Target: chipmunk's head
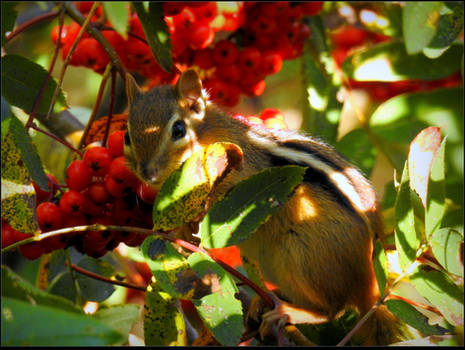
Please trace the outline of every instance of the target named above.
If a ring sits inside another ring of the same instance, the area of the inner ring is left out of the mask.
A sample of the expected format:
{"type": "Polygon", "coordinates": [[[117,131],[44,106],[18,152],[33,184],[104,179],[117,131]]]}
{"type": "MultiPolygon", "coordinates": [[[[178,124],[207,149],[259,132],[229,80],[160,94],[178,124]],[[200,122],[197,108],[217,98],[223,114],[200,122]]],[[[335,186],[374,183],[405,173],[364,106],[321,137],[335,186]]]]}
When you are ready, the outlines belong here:
{"type": "Polygon", "coordinates": [[[205,112],[206,99],[199,76],[195,71],[190,69],[181,74],[176,86],[160,85],[147,92],[141,91],[133,77],[128,74],[126,81],[126,90],[128,98],[129,109],[128,128],[124,138],[124,153],[129,165],[141,179],[155,186],[159,187],[172,171],[178,168],[193,152],[198,146],[194,125],[203,119],[205,112]]]}

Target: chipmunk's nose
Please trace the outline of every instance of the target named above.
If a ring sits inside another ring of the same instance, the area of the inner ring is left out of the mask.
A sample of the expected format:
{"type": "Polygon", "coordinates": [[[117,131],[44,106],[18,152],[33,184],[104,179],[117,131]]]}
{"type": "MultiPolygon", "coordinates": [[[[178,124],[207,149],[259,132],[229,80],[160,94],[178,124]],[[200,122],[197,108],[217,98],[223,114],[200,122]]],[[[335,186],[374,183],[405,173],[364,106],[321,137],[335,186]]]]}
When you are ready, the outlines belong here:
{"type": "Polygon", "coordinates": [[[158,179],[159,173],[158,169],[154,168],[150,168],[147,164],[141,164],[140,171],[142,176],[147,182],[152,183],[156,183],[158,179]]]}

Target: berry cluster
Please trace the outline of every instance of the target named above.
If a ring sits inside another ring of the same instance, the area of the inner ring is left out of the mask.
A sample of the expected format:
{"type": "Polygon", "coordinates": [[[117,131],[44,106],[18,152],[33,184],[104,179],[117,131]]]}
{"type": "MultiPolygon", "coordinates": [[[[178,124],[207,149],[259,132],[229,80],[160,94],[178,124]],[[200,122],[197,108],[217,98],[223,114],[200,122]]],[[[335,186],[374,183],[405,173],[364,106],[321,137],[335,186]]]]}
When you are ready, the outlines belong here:
{"type": "MultiPolygon", "coordinates": [[[[239,103],[240,93],[250,96],[260,96],[265,88],[264,77],[278,72],[281,68],[283,60],[297,58],[301,53],[304,39],[310,34],[309,29],[302,21],[303,16],[317,15],[322,9],[323,2],[285,2],[163,2],[164,19],[170,33],[173,61],[177,67],[185,67],[196,66],[200,71],[213,100],[217,103],[226,106],[233,106],[239,103]]],[[[150,81],[149,86],[165,83],[174,83],[179,75],[175,73],[167,73],[159,66],[146,42],[145,34],[136,13],[130,13],[129,34],[126,40],[113,30],[102,30],[101,32],[113,47],[127,69],[147,77],[150,81]]],[[[87,34],[83,34],[70,61],[72,65],[88,67],[101,74],[109,62],[109,57],[99,43],[87,34]]],[[[63,58],[67,55],[81,27],[74,22],[63,27],[60,42],[63,58]]],[[[85,15],[89,12],[93,2],[75,2],[76,7],[85,15]]],[[[57,43],[59,27],[52,29],[51,38],[57,43]]],[[[93,19],[93,23],[101,18],[102,12],[100,7],[93,19]]],[[[111,27],[111,23],[106,23],[106,27],[111,27]]]]}
{"type": "MultiPolygon", "coordinates": [[[[82,160],[73,160],[66,169],[66,183],[68,187],[68,191],[62,191],[57,195],[59,186],[53,176],[49,175],[50,192],[45,192],[34,184],[37,195],[37,217],[40,229],[44,232],[69,227],[92,224],[128,226],[147,228],[152,227],[152,207],[157,191],[138,179],[127,167],[123,153],[124,131],[116,131],[109,135],[107,147],[95,146],[86,150],[82,160]]],[[[98,231],[88,231],[50,237],[38,242],[20,246],[20,251],[27,259],[35,259],[46,253],[72,246],[83,253],[96,258],[103,256],[122,242],[129,246],[139,246],[146,236],[133,232],[111,231],[106,230],[98,231]]],[[[7,223],[2,221],[2,247],[31,236],[12,229],[7,223]],[[4,224],[7,229],[3,230],[4,224]]]]}
{"type": "Polygon", "coordinates": [[[240,121],[249,125],[256,125],[268,128],[275,129],[286,129],[288,128],[284,120],[283,114],[277,109],[273,108],[265,108],[259,116],[254,115],[250,116],[245,116],[238,114],[233,115],[233,119],[234,118],[240,121]]]}
{"type": "MultiPolygon", "coordinates": [[[[460,72],[449,77],[441,79],[429,81],[419,80],[406,80],[394,82],[356,81],[350,78],[348,83],[352,89],[362,89],[368,92],[375,101],[382,102],[399,94],[423,91],[430,91],[437,88],[443,87],[450,87],[460,85],[462,81],[460,72]]],[[[346,25],[334,31],[331,35],[331,41],[333,46],[332,57],[337,67],[340,68],[345,59],[356,50],[362,47],[379,43],[390,40],[390,37],[348,25],[346,25]]]]}

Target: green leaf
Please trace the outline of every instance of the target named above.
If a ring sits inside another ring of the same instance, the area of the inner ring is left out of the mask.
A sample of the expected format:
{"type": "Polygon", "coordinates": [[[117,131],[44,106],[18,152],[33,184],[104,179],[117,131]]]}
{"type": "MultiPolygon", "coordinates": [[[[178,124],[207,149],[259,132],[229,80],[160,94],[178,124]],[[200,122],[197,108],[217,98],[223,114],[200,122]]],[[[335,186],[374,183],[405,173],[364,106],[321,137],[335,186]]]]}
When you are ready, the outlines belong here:
{"type": "Polygon", "coordinates": [[[424,297],[434,306],[439,309],[439,310],[450,324],[458,326],[463,324],[463,310],[464,312],[463,301],[464,295],[462,289],[455,285],[453,281],[444,273],[440,271],[428,271],[420,266],[410,275],[410,280],[420,294],[424,297]]]}
{"type": "Polygon", "coordinates": [[[134,304],[127,304],[125,305],[118,305],[103,309],[99,309],[92,317],[96,319],[107,325],[112,327],[125,336],[125,340],[120,344],[123,344],[127,342],[128,335],[134,322],[138,319],[140,310],[139,306],[134,304]]]}
{"type": "Polygon", "coordinates": [[[9,130],[12,134],[16,145],[21,153],[21,157],[28,170],[28,171],[31,176],[33,181],[42,189],[46,191],[50,190],[47,178],[44,171],[42,163],[38,155],[36,147],[32,142],[24,126],[16,116],[12,115],[11,118],[9,130]]]}
{"type": "Polygon", "coordinates": [[[220,248],[237,244],[246,239],[262,224],[286,202],[294,187],[302,181],[306,168],[294,165],[270,168],[256,174],[236,185],[222,200],[215,203],[200,224],[201,241],[206,248],[220,248]]]}
{"type": "Polygon", "coordinates": [[[436,33],[440,16],[440,11],[443,5],[443,2],[407,2],[404,7],[402,15],[403,23],[403,32],[406,49],[409,55],[418,53],[431,42],[436,33]]]}
{"type": "MultiPolygon", "coordinates": [[[[35,100],[38,95],[42,85],[46,78],[47,72],[43,67],[31,61],[24,57],[17,55],[9,54],[1,58],[2,66],[2,94],[9,103],[22,109],[27,113],[31,112],[35,100]]],[[[50,78],[41,99],[37,112],[39,114],[46,115],[48,111],[55,90],[57,85],[56,81],[52,78],[50,78]]],[[[61,88],[54,107],[53,113],[57,113],[67,107],[67,103],[61,88]]]]}
{"type": "Polygon", "coordinates": [[[126,39],[127,35],[126,31],[127,29],[127,25],[129,21],[129,12],[127,6],[128,6],[126,2],[108,2],[104,1],[102,4],[103,9],[109,20],[112,24],[113,28],[126,39]]]}
{"type": "MultiPolygon", "coordinates": [[[[13,228],[21,232],[28,233],[38,233],[39,229],[36,212],[36,204],[35,191],[28,171],[22,158],[22,154],[20,150],[17,146],[14,134],[9,129],[2,139],[1,149],[2,153],[1,161],[2,177],[1,185],[2,190],[1,194],[2,216],[13,228]]],[[[3,129],[4,123],[9,124],[10,128],[14,118],[10,118],[1,124],[3,129]]]]}
{"type": "Polygon", "coordinates": [[[461,258],[463,241],[463,236],[459,231],[449,228],[441,228],[443,229],[436,230],[430,240],[434,256],[447,271],[463,278],[463,263],[461,258]]]}
{"type": "Polygon", "coordinates": [[[157,282],[162,287],[163,291],[174,297],[184,299],[190,299],[194,293],[194,282],[198,281],[198,278],[190,267],[186,259],[179,253],[175,249],[172,244],[156,236],[149,236],[144,241],[141,248],[147,263],[151,270],[157,282]]]}
{"type": "Polygon", "coordinates": [[[158,285],[153,284],[148,287],[146,295],[144,310],[144,337],[146,346],[155,346],[159,345],[168,346],[183,346],[187,345],[187,339],[185,323],[182,314],[176,305],[176,299],[160,289],[158,285]]]}
{"type": "Polygon", "coordinates": [[[374,248],[374,257],[373,261],[374,265],[374,269],[378,284],[381,295],[383,294],[386,286],[387,276],[387,261],[385,252],[382,243],[379,241],[377,241],[374,248]]]}
{"type": "Polygon", "coordinates": [[[441,14],[437,28],[436,34],[427,47],[423,48],[423,53],[430,58],[435,58],[440,56],[453,42],[459,35],[463,29],[464,13],[463,4],[459,3],[447,2],[444,5],[443,10],[448,8],[450,13],[441,14]]]}
{"type": "Polygon", "coordinates": [[[389,310],[400,319],[421,332],[426,335],[440,335],[445,334],[449,332],[448,330],[438,325],[429,325],[428,318],[411,305],[401,300],[390,299],[385,302],[385,303],[389,310]]]}
{"type": "Polygon", "coordinates": [[[370,141],[365,130],[361,129],[355,129],[345,135],[337,142],[335,146],[337,150],[354,164],[358,166],[367,177],[369,177],[374,167],[377,154],[377,150],[370,141]]]}
{"type": "Polygon", "coordinates": [[[51,294],[59,296],[71,301],[76,301],[76,296],[77,298],[78,292],[73,277],[69,271],[64,271],[55,276],[46,290],[51,294]]]}
{"type": "Polygon", "coordinates": [[[123,335],[118,332],[111,327],[94,319],[89,316],[83,314],[79,314],[48,306],[40,305],[32,305],[28,302],[7,297],[2,297],[2,316],[1,339],[2,346],[23,346],[27,345],[42,346],[96,346],[111,345],[119,343],[124,339],[123,335]]]}
{"type": "Polygon", "coordinates": [[[16,22],[17,12],[15,8],[19,2],[9,1],[1,2],[1,44],[3,48],[6,38],[5,36],[6,32],[12,31],[16,22]]]}
{"type": "MultiPolygon", "coordinates": [[[[100,302],[106,299],[114,292],[115,288],[112,284],[101,281],[95,279],[79,273],[76,274],[79,287],[79,291],[85,300],[100,302]]],[[[80,260],[77,266],[94,273],[106,277],[111,277],[114,273],[114,269],[109,263],[100,259],[96,259],[89,257],[80,260]]]]}
{"type": "Polygon", "coordinates": [[[414,211],[411,198],[412,194],[409,184],[409,179],[408,162],[406,162],[402,175],[400,186],[396,199],[395,209],[396,219],[395,237],[396,247],[399,253],[399,262],[402,269],[405,270],[416,258],[416,254],[421,242],[415,228],[415,222],[414,211]]]}
{"type": "Polygon", "coordinates": [[[242,152],[239,147],[231,143],[213,143],[196,152],[188,159],[164,181],[153,206],[153,215],[154,229],[165,230],[170,230],[181,226],[186,223],[191,221],[203,212],[211,191],[215,185],[225,177],[228,172],[242,160],[242,152]]]}
{"type": "Polygon", "coordinates": [[[36,305],[35,304],[59,308],[66,311],[81,313],[82,311],[67,299],[45,292],[35,287],[14,272],[9,268],[3,265],[2,266],[2,271],[1,275],[2,279],[2,297],[8,297],[20,300],[36,305]]]}
{"type": "Polygon", "coordinates": [[[408,55],[402,42],[392,41],[378,44],[363,50],[357,51],[346,59],[342,65],[342,69],[348,77],[360,81],[395,81],[416,79],[429,80],[434,80],[447,77],[460,70],[460,60],[457,58],[462,56],[463,52],[463,45],[460,43],[455,43],[445,52],[439,57],[435,59],[430,59],[422,54],[408,55]]]}
{"type": "Polygon", "coordinates": [[[439,148],[434,156],[429,178],[428,179],[428,189],[426,201],[425,226],[425,233],[427,238],[431,236],[441,225],[442,218],[444,217],[445,211],[445,150],[446,138],[444,138],[439,148]]]}
{"type": "Polygon", "coordinates": [[[148,13],[145,9],[142,2],[131,2],[132,5],[138,16],[141,23],[148,43],[154,56],[159,64],[166,72],[170,73],[172,69],[171,45],[169,32],[166,23],[164,22],[162,6],[160,2],[150,2],[148,13]]]}

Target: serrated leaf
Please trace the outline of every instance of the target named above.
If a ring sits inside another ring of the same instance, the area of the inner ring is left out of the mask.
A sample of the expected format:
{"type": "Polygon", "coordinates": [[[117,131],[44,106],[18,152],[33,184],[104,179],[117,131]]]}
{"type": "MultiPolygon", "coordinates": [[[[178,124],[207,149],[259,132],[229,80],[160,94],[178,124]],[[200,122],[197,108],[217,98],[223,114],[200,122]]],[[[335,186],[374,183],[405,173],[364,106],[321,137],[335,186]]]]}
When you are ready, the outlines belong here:
{"type": "Polygon", "coordinates": [[[445,334],[450,331],[438,325],[429,325],[428,318],[412,306],[404,301],[391,299],[386,301],[385,303],[389,310],[401,320],[402,320],[411,326],[417,329],[426,335],[440,335],[445,334]]]}
{"type": "MultiPolygon", "coordinates": [[[[79,292],[85,300],[100,302],[108,298],[115,290],[114,285],[94,279],[82,274],[77,273],[76,277],[79,287],[79,292]]],[[[95,259],[90,257],[86,257],[80,261],[77,265],[82,268],[98,275],[101,275],[105,277],[111,277],[114,273],[114,269],[109,263],[99,259],[95,259]]]]}
{"type": "Polygon", "coordinates": [[[27,345],[42,346],[94,346],[111,345],[119,343],[124,339],[124,336],[111,327],[94,319],[89,316],[83,314],[79,314],[48,306],[40,305],[31,305],[30,303],[8,297],[2,297],[2,313],[1,344],[5,346],[23,346],[27,345]]]}
{"type": "Polygon", "coordinates": [[[59,308],[63,310],[78,313],[82,313],[82,311],[67,299],[39,290],[14,272],[9,268],[3,265],[2,266],[2,271],[1,275],[2,279],[2,297],[8,297],[24,301],[34,305],[41,305],[59,308]]]}
{"type": "Polygon", "coordinates": [[[365,130],[361,129],[355,129],[345,135],[337,142],[335,146],[338,151],[348,159],[359,167],[366,176],[369,177],[374,166],[377,154],[377,151],[370,141],[365,130]]]}
{"type": "Polygon", "coordinates": [[[213,293],[202,297],[200,300],[192,300],[200,316],[215,337],[221,344],[229,346],[236,345],[239,343],[241,336],[244,331],[241,303],[234,297],[238,290],[231,276],[219,265],[206,255],[201,253],[193,253],[187,258],[190,265],[199,277],[203,280],[207,278],[212,289],[213,293]]]}
{"type": "Polygon", "coordinates": [[[175,249],[172,244],[156,236],[150,236],[146,238],[141,247],[146,262],[150,268],[157,282],[165,292],[174,297],[182,299],[189,299],[193,297],[195,290],[194,282],[198,281],[198,278],[190,267],[186,259],[179,253],[175,249]]]}
{"type": "Polygon", "coordinates": [[[374,45],[364,50],[357,51],[346,59],[342,65],[342,69],[348,77],[360,81],[384,81],[389,82],[414,79],[429,80],[433,80],[447,77],[460,70],[460,60],[456,58],[463,54],[463,45],[459,43],[455,43],[439,57],[435,59],[429,59],[421,53],[413,55],[408,55],[402,42],[392,41],[387,42],[374,45]]]}
{"type": "Polygon", "coordinates": [[[409,177],[408,162],[406,162],[402,175],[400,186],[396,199],[395,208],[396,219],[395,238],[396,249],[399,253],[399,264],[404,271],[416,258],[416,254],[421,242],[415,227],[415,219],[414,210],[411,197],[412,193],[409,184],[409,177]]]}
{"type": "Polygon", "coordinates": [[[15,8],[18,2],[10,1],[1,2],[1,42],[2,48],[5,43],[6,38],[5,35],[8,32],[12,31],[16,22],[17,12],[15,8]]]}
{"type": "Polygon", "coordinates": [[[447,2],[444,5],[443,9],[447,9],[450,7],[450,13],[441,14],[437,27],[437,30],[435,35],[427,47],[423,48],[423,52],[427,57],[432,58],[438,57],[446,50],[447,50],[452,43],[459,35],[463,28],[464,15],[463,4],[459,3],[447,2]]]}
{"type": "Polygon", "coordinates": [[[430,127],[423,130],[415,137],[411,143],[408,158],[408,164],[410,184],[410,188],[418,194],[424,207],[426,208],[426,200],[428,188],[428,181],[434,157],[441,143],[441,133],[439,127],[430,127]]]}
{"type": "Polygon", "coordinates": [[[404,7],[402,15],[403,25],[403,33],[406,49],[409,54],[413,54],[418,53],[431,42],[436,33],[440,16],[440,11],[443,5],[443,2],[407,2],[404,7]]]}
{"type": "MultiPolygon", "coordinates": [[[[27,113],[31,112],[35,100],[47,75],[47,71],[41,66],[31,61],[24,57],[17,55],[9,54],[1,58],[2,66],[2,94],[9,103],[22,109],[27,113]]],[[[39,114],[46,115],[48,111],[53,95],[57,85],[56,81],[52,78],[50,78],[41,99],[37,112],[39,114]]],[[[55,114],[68,107],[63,91],[60,90],[53,110],[55,114]]]]}
{"type": "Polygon", "coordinates": [[[373,261],[374,265],[374,269],[378,285],[381,295],[383,295],[386,285],[388,271],[387,270],[387,261],[385,252],[382,244],[380,241],[376,241],[374,249],[374,257],[373,261]]]}
{"type": "Polygon", "coordinates": [[[67,299],[72,302],[76,301],[78,293],[73,277],[69,271],[63,271],[56,275],[50,283],[47,290],[50,293],[67,299]]]}
{"type": "Polygon", "coordinates": [[[154,229],[166,230],[170,230],[181,226],[185,223],[189,222],[202,213],[210,193],[214,186],[230,172],[233,168],[238,166],[242,159],[242,152],[239,147],[231,143],[214,143],[196,152],[177,170],[173,172],[163,184],[156,198],[153,208],[153,213],[154,229]]]}
{"type": "Polygon", "coordinates": [[[138,305],[132,304],[128,304],[124,305],[118,305],[103,309],[99,309],[92,317],[96,319],[107,325],[112,327],[125,336],[125,340],[120,344],[123,344],[127,342],[128,335],[134,322],[136,321],[139,316],[140,309],[138,305]]]}
{"type": "Polygon", "coordinates": [[[302,181],[306,168],[291,165],[287,166],[270,168],[256,174],[236,185],[222,200],[215,203],[203,219],[200,225],[201,240],[203,245],[208,248],[220,248],[237,244],[246,239],[262,224],[286,202],[294,187],[302,181]]]}
{"type": "Polygon", "coordinates": [[[170,73],[172,69],[171,45],[170,36],[166,23],[164,21],[164,16],[162,7],[160,2],[150,2],[148,12],[145,9],[142,2],[130,2],[136,12],[141,23],[148,43],[154,56],[159,64],[166,72],[170,73]]]}
{"type": "Polygon", "coordinates": [[[108,2],[104,1],[102,4],[103,9],[114,29],[125,38],[128,36],[126,31],[129,20],[129,15],[128,4],[125,2],[108,2]]]}
{"type": "Polygon", "coordinates": [[[422,269],[421,265],[410,275],[410,279],[417,291],[442,313],[445,318],[450,324],[458,326],[463,325],[464,314],[463,299],[464,297],[463,290],[454,284],[452,280],[444,273],[440,271],[427,271],[422,269]]]}
{"type": "Polygon", "coordinates": [[[428,190],[426,200],[425,229],[426,237],[429,238],[440,226],[445,213],[445,156],[445,151],[446,137],[445,137],[435,154],[433,159],[429,177],[428,178],[428,190]]]}
{"type": "Polygon", "coordinates": [[[159,345],[168,346],[183,346],[187,345],[187,337],[185,323],[182,314],[176,305],[176,299],[160,289],[157,284],[152,284],[147,290],[144,309],[144,337],[146,346],[155,346],[159,345]]]}
{"type": "Polygon", "coordinates": [[[434,232],[430,240],[434,256],[447,271],[463,278],[463,263],[461,258],[463,241],[463,235],[459,232],[450,228],[442,228],[434,232]]]}
{"type": "MultiPolygon", "coordinates": [[[[21,152],[17,146],[13,134],[9,130],[2,141],[1,147],[2,153],[1,162],[2,176],[1,187],[2,191],[1,195],[2,213],[2,217],[15,229],[21,232],[28,233],[39,233],[39,228],[36,213],[36,198],[35,193],[29,173],[23,161],[21,152]]],[[[9,118],[10,122],[14,119],[9,118]]]]}

